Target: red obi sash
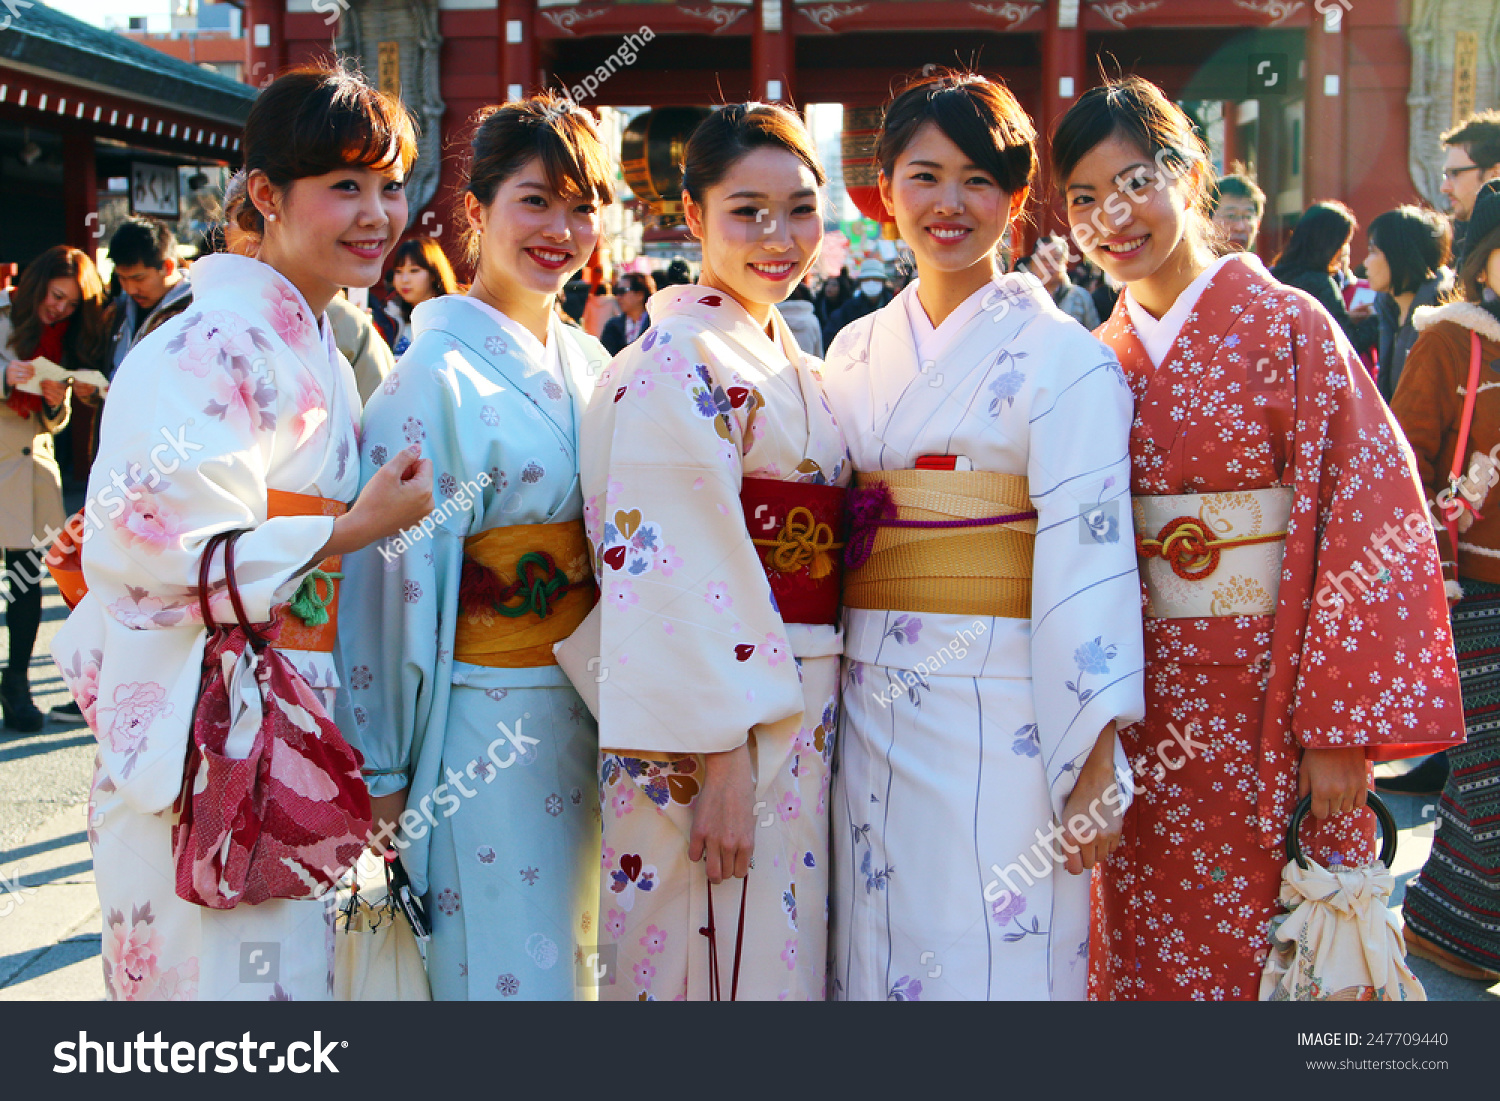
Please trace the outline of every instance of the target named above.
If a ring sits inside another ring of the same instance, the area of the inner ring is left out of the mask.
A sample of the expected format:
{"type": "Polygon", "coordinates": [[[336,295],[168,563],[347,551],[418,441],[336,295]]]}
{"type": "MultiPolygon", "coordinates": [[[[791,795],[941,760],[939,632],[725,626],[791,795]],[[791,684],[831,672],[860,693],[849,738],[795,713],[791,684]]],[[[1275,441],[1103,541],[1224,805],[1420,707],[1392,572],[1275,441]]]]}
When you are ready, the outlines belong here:
{"type": "Polygon", "coordinates": [[[846,491],[840,487],[744,477],[740,497],[746,526],[769,580],[778,611],[785,623],[836,624],[840,602],[842,571],[842,542],[836,540],[842,528],[846,491]]]}

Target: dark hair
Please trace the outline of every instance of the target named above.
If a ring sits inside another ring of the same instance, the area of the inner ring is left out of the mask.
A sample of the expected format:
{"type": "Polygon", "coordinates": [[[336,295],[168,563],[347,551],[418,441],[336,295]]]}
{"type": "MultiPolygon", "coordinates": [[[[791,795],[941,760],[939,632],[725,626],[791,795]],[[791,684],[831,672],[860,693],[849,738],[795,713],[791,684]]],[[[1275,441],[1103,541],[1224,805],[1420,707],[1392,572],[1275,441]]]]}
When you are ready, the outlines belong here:
{"type": "Polygon", "coordinates": [[[1500,110],[1490,110],[1472,116],[1461,125],[1443,134],[1441,139],[1445,145],[1464,147],[1467,154],[1476,165],[1486,169],[1500,163],[1500,110]]]}
{"type": "Polygon", "coordinates": [[[133,215],[118,227],[111,238],[107,255],[115,267],[130,267],[141,265],[160,270],[164,268],[166,259],[178,260],[177,244],[169,227],[160,220],[133,215]]]}
{"type": "Polygon", "coordinates": [[[590,114],[569,100],[548,92],[501,105],[486,107],[474,116],[475,131],[471,143],[472,158],[465,187],[458,197],[457,216],[466,227],[462,238],[470,261],[477,260],[479,248],[478,226],[468,221],[463,202],[463,193],[472,194],[486,208],[492,203],[501,185],[533,159],[539,159],[548,187],[560,194],[575,194],[604,205],[613,201],[613,167],[590,114]]]}
{"type": "Polygon", "coordinates": [[[758,148],[780,148],[796,156],[812,172],[818,186],[826,185],[826,176],[804,124],[792,111],[778,105],[754,102],[727,104],[700,122],[691,135],[683,160],[683,190],[698,204],[702,204],[707,190],[717,185],[743,156],[758,148]]]}
{"type": "Polygon", "coordinates": [[[1336,200],[1325,200],[1310,205],[1295,225],[1286,248],[1276,257],[1273,266],[1288,272],[1307,270],[1323,273],[1330,272],[1334,261],[1357,228],[1357,221],[1351,210],[1344,204],[1336,200]]]}
{"type": "MultiPolygon", "coordinates": [[[[449,295],[457,292],[457,283],[452,267],[440,246],[431,237],[415,237],[404,241],[393,251],[390,268],[392,273],[404,264],[410,263],[427,271],[431,277],[434,296],[449,295]]],[[[408,320],[413,307],[396,293],[393,297],[408,320]]]]}
{"type": "Polygon", "coordinates": [[[1135,75],[1116,80],[1110,80],[1085,92],[1058,122],[1051,139],[1052,162],[1058,191],[1065,191],[1067,180],[1087,154],[1100,144],[1116,136],[1133,144],[1157,164],[1179,178],[1197,165],[1203,185],[1195,209],[1197,216],[1194,227],[1199,243],[1208,249],[1220,238],[1209,217],[1215,181],[1208,150],[1190,118],[1154,84],[1135,75]]]}
{"type": "Polygon", "coordinates": [[[1414,292],[1448,262],[1451,252],[1451,231],[1448,221],[1435,213],[1408,204],[1378,215],[1367,228],[1368,243],[1383,254],[1390,272],[1390,294],[1397,295],[1414,292]]]}
{"type": "MultiPolygon", "coordinates": [[[[299,66],[280,75],[255,98],[246,121],[242,142],[246,177],[260,171],[279,189],[296,180],[321,175],[350,166],[364,166],[381,172],[398,167],[404,178],[416,156],[415,126],[403,104],[368,84],[358,72],[327,63],[299,66]]],[[[239,208],[237,222],[247,233],[264,234],[263,218],[252,202],[246,201],[239,208]]]]}
{"type": "Polygon", "coordinates": [[[1213,198],[1213,207],[1216,211],[1220,201],[1226,197],[1247,200],[1253,203],[1257,218],[1261,217],[1264,211],[1266,195],[1256,182],[1246,174],[1236,172],[1219,178],[1213,198]]]}
{"type": "Polygon", "coordinates": [[[64,366],[73,369],[97,368],[100,364],[105,344],[104,288],[96,267],[84,251],[58,244],[45,251],[25,267],[10,294],[11,345],[20,359],[35,356],[44,326],[37,312],[52,279],[67,277],[76,279],[82,296],[77,309],[67,322],[64,338],[64,366]]]}
{"type": "Polygon", "coordinates": [[[1491,253],[1500,248],[1500,225],[1479,240],[1465,245],[1464,257],[1457,281],[1464,299],[1472,303],[1481,304],[1485,302],[1485,286],[1478,277],[1485,272],[1491,253]]]}
{"type": "Polygon", "coordinates": [[[655,282],[649,273],[633,272],[626,272],[621,275],[617,281],[617,285],[627,292],[639,292],[648,298],[656,292],[655,282]]]}
{"type": "Polygon", "coordinates": [[[814,300],[811,292],[804,282],[800,282],[793,289],[788,296],[788,301],[803,301],[811,304],[814,300]]]}
{"type": "Polygon", "coordinates": [[[1035,129],[1031,119],[1004,84],[973,72],[946,72],[921,78],[903,88],[887,106],[875,155],[887,179],[894,175],[896,161],[924,125],[931,122],[959,148],[972,163],[991,175],[1002,190],[1012,195],[1030,188],[1036,168],[1035,129]]]}

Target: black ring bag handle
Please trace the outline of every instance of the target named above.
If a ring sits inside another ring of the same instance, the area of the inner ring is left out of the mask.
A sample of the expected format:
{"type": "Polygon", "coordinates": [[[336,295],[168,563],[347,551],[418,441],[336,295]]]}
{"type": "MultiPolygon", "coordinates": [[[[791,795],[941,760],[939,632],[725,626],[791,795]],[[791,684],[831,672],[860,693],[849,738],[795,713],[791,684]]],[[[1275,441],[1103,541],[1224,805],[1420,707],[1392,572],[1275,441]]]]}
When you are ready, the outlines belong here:
{"type": "MultiPolygon", "coordinates": [[[[1374,791],[1369,791],[1367,798],[1369,807],[1375,814],[1380,825],[1382,837],[1379,859],[1389,870],[1397,850],[1397,826],[1391,813],[1384,803],[1374,791]]],[[[1302,870],[1307,870],[1308,866],[1300,845],[1299,834],[1301,826],[1311,807],[1312,798],[1310,794],[1302,797],[1295,806],[1287,828],[1285,849],[1288,862],[1295,862],[1302,870]]]]}

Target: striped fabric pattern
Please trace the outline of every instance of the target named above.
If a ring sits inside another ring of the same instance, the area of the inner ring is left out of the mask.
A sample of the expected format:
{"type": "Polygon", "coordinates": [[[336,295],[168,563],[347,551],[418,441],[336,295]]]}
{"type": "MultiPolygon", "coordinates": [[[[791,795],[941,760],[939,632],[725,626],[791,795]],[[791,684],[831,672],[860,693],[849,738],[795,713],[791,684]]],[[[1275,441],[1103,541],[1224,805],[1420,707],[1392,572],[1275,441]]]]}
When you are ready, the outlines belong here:
{"type": "Polygon", "coordinates": [[[1439,824],[1432,851],[1419,877],[1409,886],[1404,905],[1405,919],[1416,931],[1462,959],[1491,970],[1500,970],[1500,585],[1463,578],[1465,597],[1453,610],[1453,629],[1459,666],[1468,742],[1449,751],[1451,773],[1438,806],[1439,824]]]}

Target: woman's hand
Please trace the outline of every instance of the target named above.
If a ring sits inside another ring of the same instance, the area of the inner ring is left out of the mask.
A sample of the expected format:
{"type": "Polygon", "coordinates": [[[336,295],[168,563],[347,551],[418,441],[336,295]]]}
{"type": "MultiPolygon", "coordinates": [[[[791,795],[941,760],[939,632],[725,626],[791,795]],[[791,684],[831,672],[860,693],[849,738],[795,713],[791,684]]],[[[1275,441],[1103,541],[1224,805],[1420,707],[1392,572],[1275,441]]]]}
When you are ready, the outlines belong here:
{"type": "Polygon", "coordinates": [[[74,381],[73,386],[75,395],[81,400],[86,401],[92,400],[97,391],[97,387],[87,384],[74,381]]]}
{"type": "Polygon", "coordinates": [[[1366,806],[1368,791],[1368,768],[1365,746],[1344,748],[1307,748],[1303,750],[1298,777],[1298,796],[1312,795],[1311,809],[1314,817],[1320,819],[1366,806]]]}
{"type": "Polygon", "coordinates": [[[331,556],[355,551],[418,523],[433,511],[432,462],[420,458],[417,449],[406,448],[390,459],[371,479],[361,492],[354,506],[344,515],[336,519],[331,539],[311,560],[315,563],[331,556]]]}
{"type": "Polygon", "coordinates": [[[1071,875],[1080,875],[1108,857],[1121,841],[1123,820],[1122,797],[1114,771],[1115,725],[1112,721],[1103,729],[1093,749],[1080,770],[1078,780],[1064,807],[1060,838],[1065,856],[1065,868],[1071,875]],[[1084,819],[1076,831],[1069,826],[1076,817],[1084,819]],[[1103,795],[1112,788],[1116,789],[1114,800],[1106,800],[1103,795]]]}
{"type": "Polygon", "coordinates": [[[370,848],[377,853],[383,853],[391,846],[399,827],[399,820],[405,809],[407,794],[407,788],[400,791],[382,796],[371,796],[372,818],[372,831],[370,848]]]}
{"type": "Polygon", "coordinates": [[[68,383],[48,380],[44,380],[39,385],[42,397],[49,407],[56,408],[62,406],[67,399],[68,383]]]}
{"type": "Polygon", "coordinates": [[[726,752],[705,755],[704,785],[695,805],[688,855],[691,861],[705,860],[709,882],[717,885],[726,878],[747,876],[754,846],[755,815],[753,806],[755,787],[751,771],[748,743],[726,752]]]}
{"type": "Polygon", "coordinates": [[[6,371],[6,381],[8,386],[14,388],[25,382],[29,381],[35,374],[35,369],[30,362],[11,360],[8,365],[6,371]]]}

